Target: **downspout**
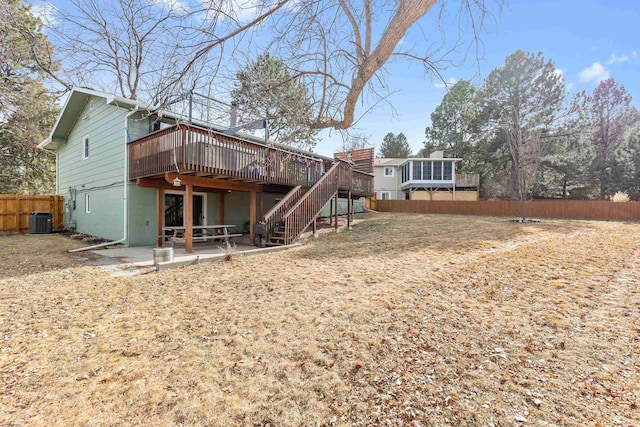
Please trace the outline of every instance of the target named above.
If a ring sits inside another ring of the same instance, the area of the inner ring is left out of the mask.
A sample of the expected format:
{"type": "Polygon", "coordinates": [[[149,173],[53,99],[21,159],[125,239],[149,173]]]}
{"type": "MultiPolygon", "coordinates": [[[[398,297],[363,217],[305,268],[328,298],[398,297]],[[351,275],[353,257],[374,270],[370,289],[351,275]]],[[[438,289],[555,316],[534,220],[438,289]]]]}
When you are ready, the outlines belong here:
{"type": "Polygon", "coordinates": [[[128,220],[129,206],[128,165],[129,161],[128,154],[128,119],[138,111],[139,107],[137,104],[134,109],[127,113],[124,120],[124,171],[123,175],[124,199],[123,236],[121,239],[81,248],[74,249],[67,251],[70,253],[95,249],[111,245],[113,245],[125,242],[128,238],[128,220]]]}

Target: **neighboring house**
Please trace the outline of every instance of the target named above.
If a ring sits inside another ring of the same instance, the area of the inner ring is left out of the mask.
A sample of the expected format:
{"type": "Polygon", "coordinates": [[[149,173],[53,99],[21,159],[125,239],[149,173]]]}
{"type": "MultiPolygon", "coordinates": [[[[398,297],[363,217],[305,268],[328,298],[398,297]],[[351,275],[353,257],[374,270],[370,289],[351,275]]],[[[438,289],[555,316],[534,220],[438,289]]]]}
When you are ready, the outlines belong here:
{"type": "Polygon", "coordinates": [[[411,158],[407,159],[385,158],[376,158],[374,165],[374,191],[378,200],[455,200],[478,201],[479,179],[479,174],[456,174],[456,164],[463,159],[457,158],[445,158],[442,151],[436,151],[427,158],[411,158]]]}
{"type": "Polygon", "coordinates": [[[165,111],[156,111],[136,101],[84,88],[73,88],[49,137],[38,146],[56,153],[56,193],[65,196],[65,226],[78,232],[101,237],[131,246],[162,244],[163,226],[186,226],[187,250],[191,251],[191,225],[234,224],[240,231],[248,228],[253,242],[253,226],[260,220],[265,221],[271,243],[290,243],[307,227],[312,224],[324,205],[333,197],[356,198],[372,195],[372,175],[353,171],[348,163],[311,153],[260,142],[254,138],[225,135],[222,129],[202,123],[198,126],[185,122],[181,116],[165,111]],[[353,178],[344,181],[337,176],[353,178]]]}

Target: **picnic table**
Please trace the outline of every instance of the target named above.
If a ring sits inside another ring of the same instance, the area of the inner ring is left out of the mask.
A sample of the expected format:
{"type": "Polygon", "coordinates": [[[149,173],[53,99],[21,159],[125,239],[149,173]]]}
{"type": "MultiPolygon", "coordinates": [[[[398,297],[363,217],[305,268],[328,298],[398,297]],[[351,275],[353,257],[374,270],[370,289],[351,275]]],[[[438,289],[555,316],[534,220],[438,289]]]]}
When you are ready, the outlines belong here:
{"type": "MultiPolygon", "coordinates": [[[[192,227],[193,233],[192,238],[192,242],[202,242],[218,240],[223,240],[229,246],[229,238],[243,236],[239,233],[235,233],[230,232],[237,226],[233,225],[198,225],[192,227]]],[[[163,227],[164,239],[166,241],[170,241],[173,248],[176,243],[185,243],[186,239],[185,232],[187,227],[181,226],[169,226],[163,227]]]]}

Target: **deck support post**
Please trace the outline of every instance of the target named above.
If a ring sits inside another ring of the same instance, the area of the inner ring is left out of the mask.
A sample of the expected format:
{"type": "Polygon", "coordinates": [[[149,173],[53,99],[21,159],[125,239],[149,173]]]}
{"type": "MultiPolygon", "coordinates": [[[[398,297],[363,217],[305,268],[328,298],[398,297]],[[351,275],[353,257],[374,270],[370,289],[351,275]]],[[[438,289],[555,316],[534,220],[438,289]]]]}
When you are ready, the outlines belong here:
{"type": "Polygon", "coordinates": [[[225,197],[226,193],[222,192],[220,193],[219,194],[219,224],[225,224],[225,197]]]}
{"type": "Polygon", "coordinates": [[[313,236],[314,238],[318,238],[319,237],[317,231],[317,218],[316,216],[313,220],[312,227],[313,236]]]}
{"type": "Polygon", "coordinates": [[[335,219],[334,227],[337,232],[338,228],[338,195],[336,192],[334,199],[335,204],[335,208],[334,212],[335,216],[334,221],[335,219]]]}
{"type": "Polygon", "coordinates": [[[185,249],[187,253],[192,253],[193,251],[192,245],[193,241],[193,184],[185,184],[184,208],[185,230],[185,249]]]}
{"type": "Polygon", "coordinates": [[[256,221],[256,205],[257,191],[250,191],[250,214],[249,219],[250,241],[253,246],[254,244],[254,225],[256,221]]]}
{"type": "Polygon", "coordinates": [[[164,239],[163,233],[164,211],[164,196],[162,187],[156,190],[156,210],[157,222],[156,226],[157,232],[156,231],[157,239],[156,246],[162,248],[164,239]]]}
{"type": "Polygon", "coordinates": [[[351,230],[351,218],[352,214],[351,197],[351,191],[348,191],[347,200],[347,230],[351,230]]]}
{"type": "Polygon", "coordinates": [[[352,222],[355,221],[355,202],[352,198],[351,200],[351,206],[352,222]]]}
{"type": "Polygon", "coordinates": [[[333,218],[333,198],[331,198],[329,202],[330,207],[329,222],[329,226],[333,225],[332,224],[333,218]]]}

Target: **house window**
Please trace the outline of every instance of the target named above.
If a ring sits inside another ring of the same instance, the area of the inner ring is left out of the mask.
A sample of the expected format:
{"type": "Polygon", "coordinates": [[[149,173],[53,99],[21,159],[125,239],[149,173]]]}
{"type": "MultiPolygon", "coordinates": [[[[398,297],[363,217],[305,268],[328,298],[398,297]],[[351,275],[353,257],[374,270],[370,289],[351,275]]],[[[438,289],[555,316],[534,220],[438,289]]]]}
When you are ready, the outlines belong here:
{"type": "Polygon", "coordinates": [[[380,195],[380,200],[390,200],[390,192],[388,191],[383,191],[379,193],[380,195]]]}
{"type": "Polygon", "coordinates": [[[443,179],[446,180],[452,180],[452,167],[453,163],[451,162],[444,162],[443,168],[444,166],[443,173],[443,179]]]}
{"type": "Polygon", "coordinates": [[[393,177],[394,175],[394,168],[389,167],[385,167],[384,170],[384,176],[387,177],[393,177]]]}
{"type": "Polygon", "coordinates": [[[432,162],[430,161],[424,161],[422,162],[423,168],[423,174],[422,179],[425,180],[432,180],[432,162]]]}
{"type": "Polygon", "coordinates": [[[90,195],[91,194],[87,193],[85,195],[85,213],[91,213],[90,195]]]}
{"type": "Polygon", "coordinates": [[[422,180],[422,170],[421,166],[422,166],[420,161],[414,161],[412,162],[413,166],[413,180],[422,180]]]}
{"type": "Polygon", "coordinates": [[[432,179],[435,180],[442,180],[442,162],[436,161],[438,162],[433,162],[433,175],[432,179]]]}
{"type": "Polygon", "coordinates": [[[85,159],[89,158],[89,138],[88,136],[83,139],[83,145],[82,143],[83,151],[83,159],[85,159]]]}

